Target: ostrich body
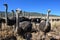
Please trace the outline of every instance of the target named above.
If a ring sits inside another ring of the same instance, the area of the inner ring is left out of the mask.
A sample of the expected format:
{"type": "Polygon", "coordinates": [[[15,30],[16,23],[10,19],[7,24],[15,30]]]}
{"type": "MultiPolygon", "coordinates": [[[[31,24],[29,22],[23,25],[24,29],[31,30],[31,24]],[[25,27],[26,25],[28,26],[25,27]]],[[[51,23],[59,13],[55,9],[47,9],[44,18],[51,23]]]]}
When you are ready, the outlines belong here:
{"type": "Polygon", "coordinates": [[[47,20],[46,21],[42,21],[42,22],[41,21],[39,26],[40,26],[39,28],[40,28],[41,31],[46,32],[46,33],[50,31],[51,25],[49,21],[49,13],[50,13],[50,10],[48,11],[48,13],[47,13],[47,20]],[[49,29],[49,30],[48,29],[49,29]],[[48,30],[48,31],[47,31],[48,30]]]}
{"type": "Polygon", "coordinates": [[[32,17],[31,22],[33,22],[35,27],[34,26],[35,30],[38,30],[38,26],[41,21],[41,18],[33,18],[32,17]],[[37,24],[38,24],[38,25],[37,26],[37,24]]]}
{"type": "Polygon", "coordinates": [[[32,28],[32,26],[31,22],[27,21],[23,21],[25,22],[21,22],[19,23],[18,34],[24,37],[26,33],[31,32],[32,28]]]}
{"type": "Polygon", "coordinates": [[[19,17],[19,26],[17,30],[18,35],[19,35],[26,39],[25,37],[27,36],[25,34],[29,35],[27,34],[30,33],[31,33],[32,28],[32,24],[30,20],[30,19],[23,17],[19,17]]]}
{"type": "Polygon", "coordinates": [[[47,25],[45,20],[44,22],[42,22],[40,23],[40,27],[39,27],[41,31],[45,32],[46,33],[50,31],[51,25],[49,21],[47,25]]]}
{"type": "Polygon", "coordinates": [[[16,23],[16,21],[13,17],[12,19],[7,18],[7,25],[12,26],[16,23]]]}
{"type": "Polygon", "coordinates": [[[23,38],[28,40],[28,37],[30,35],[31,35],[30,39],[32,37],[31,33],[38,31],[34,29],[32,29],[32,24],[30,19],[26,18],[22,18],[22,20],[20,19],[21,20],[19,24],[19,26],[17,30],[19,35],[23,37],[23,38]],[[27,21],[27,19],[28,19],[28,20],[27,21]],[[28,36],[27,36],[27,35],[28,35],[28,36]]]}
{"type": "Polygon", "coordinates": [[[12,26],[15,24],[16,24],[16,17],[14,17],[14,11],[13,9],[12,11],[12,15],[13,17],[12,18],[8,18],[7,16],[7,25],[12,26]]]}
{"type": "Polygon", "coordinates": [[[25,32],[30,32],[32,28],[32,26],[31,22],[27,21],[23,21],[25,22],[20,22],[19,24],[19,28],[23,29],[25,32]]]}
{"type": "Polygon", "coordinates": [[[32,18],[31,21],[35,23],[40,23],[41,22],[41,18],[32,18]]]}

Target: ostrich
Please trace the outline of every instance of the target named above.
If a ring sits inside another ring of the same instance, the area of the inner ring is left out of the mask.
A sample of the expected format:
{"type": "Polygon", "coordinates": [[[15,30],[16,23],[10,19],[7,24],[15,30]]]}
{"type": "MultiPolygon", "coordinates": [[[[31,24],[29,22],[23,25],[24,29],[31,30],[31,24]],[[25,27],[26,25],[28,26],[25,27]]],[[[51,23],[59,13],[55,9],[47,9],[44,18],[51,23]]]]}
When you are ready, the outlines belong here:
{"type": "MultiPolygon", "coordinates": [[[[8,16],[7,9],[8,11],[8,5],[6,4],[3,5],[6,7],[5,19],[6,17],[5,21],[6,19],[6,24],[10,26],[14,25],[16,22],[15,23],[16,20],[12,18],[13,19],[9,19],[8,16]]],[[[14,13],[13,9],[12,12],[14,13]]]]}
{"type": "Polygon", "coordinates": [[[14,14],[14,10],[10,10],[12,11],[12,16],[11,20],[12,20],[11,24],[13,24],[13,33],[15,31],[16,25],[15,26],[16,22],[16,18],[14,14]]]}
{"type": "MultiPolygon", "coordinates": [[[[10,19],[9,17],[8,19],[8,12],[7,14],[8,6],[7,4],[4,4],[5,8],[6,6],[6,11],[5,16],[6,20],[5,18],[6,24],[8,26],[12,26],[16,23],[16,19],[14,19],[14,17],[10,19]]],[[[10,37],[11,40],[11,38],[14,39],[14,37],[10,37]]],[[[14,13],[13,9],[12,12],[14,13]]]]}
{"type": "MultiPolygon", "coordinates": [[[[2,18],[2,12],[0,16],[1,17],[0,20],[0,29],[2,27],[2,23],[5,23],[5,19],[2,18]]],[[[7,7],[7,5],[5,3],[4,5],[7,7]]],[[[6,11],[5,13],[7,13],[7,8],[6,11]]],[[[5,25],[4,24],[4,26],[5,26],[5,25]]]]}
{"type": "MultiPolygon", "coordinates": [[[[40,23],[39,28],[42,32],[44,32],[45,37],[46,35],[46,33],[50,32],[51,28],[51,25],[49,21],[49,16],[50,10],[48,10],[47,16],[47,20],[40,23]]],[[[45,40],[45,38],[42,39],[45,40]]]]}
{"type": "Polygon", "coordinates": [[[32,34],[31,36],[32,28],[32,24],[30,20],[30,19],[23,17],[22,16],[20,20],[19,13],[23,12],[21,10],[17,9],[16,12],[16,31],[18,34],[19,35],[23,37],[23,38],[27,40],[31,38],[32,34]],[[22,20],[21,21],[21,19],[22,19],[22,20]],[[18,22],[19,21],[21,22],[18,22]],[[27,35],[28,35],[28,36],[27,37],[27,35]]]}

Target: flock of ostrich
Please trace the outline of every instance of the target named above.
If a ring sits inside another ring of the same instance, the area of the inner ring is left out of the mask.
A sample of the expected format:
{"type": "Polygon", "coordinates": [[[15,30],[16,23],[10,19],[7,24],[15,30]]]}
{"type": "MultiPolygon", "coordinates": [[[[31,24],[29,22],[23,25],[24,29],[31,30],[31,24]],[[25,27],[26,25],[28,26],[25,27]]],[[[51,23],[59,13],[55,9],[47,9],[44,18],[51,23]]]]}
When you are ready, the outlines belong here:
{"type": "MultiPolygon", "coordinates": [[[[13,32],[17,32],[16,33],[15,35],[16,35],[15,37],[14,35],[10,36],[12,37],[0,38],[0,40],[17,40],[17,38],[16,37],[18,35],[22,37],[23,39],[28,40],[32,40],[31,37],[32,39],[32,34],[30,33],[35,33],[39,31],[43,32],[44,33],[41,39],[38,40],[45,40],[46,34],[51,31],[51,23],[49,21],[49,13],[52,11],[48,10],[47,15],[47,19],[43,21],[42,20],[37,18],[31,19],[30,19],[26,17],[21,16],[23,17],[18,16],[23,12],[20,10],[16,9],[16,16],[14,16],[14,10],[12,10],[13,15],[12,18],[9,18],[8,16],[8,12],[7,14],[8,10],[8,5],[6,4],[4,4],[6,10],[5,11],[5,18],[4,20],[1,16],[0,21],[0,30],[2,31],[1,27],[2,29],[2,24],[6,24],[8,28],[9,27],[12,27],[13,28],[13,32]],[[34,28],[33,28],[32,24],[33,25],[32,23],[38,24],[37,23],[39,24],[38,28],[40,29],[38,30],[34,28]],[[14,26],[13,27],[13,25],[14,25],[14,26]]],[[[50,39],[53,40],[54,40],[54,39],[50,39]]],[[[55,40],[56,40],[57,39],[55,39],[55,40]]]]}

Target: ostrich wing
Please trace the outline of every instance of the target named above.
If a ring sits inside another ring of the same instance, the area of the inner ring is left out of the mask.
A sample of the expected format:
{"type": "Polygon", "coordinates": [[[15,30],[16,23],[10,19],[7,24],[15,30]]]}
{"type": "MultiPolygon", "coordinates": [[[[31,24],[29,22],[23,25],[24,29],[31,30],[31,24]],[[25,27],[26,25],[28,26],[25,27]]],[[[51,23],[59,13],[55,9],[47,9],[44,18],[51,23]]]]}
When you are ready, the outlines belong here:
{"type": "Polygon", "coordinates": [[[39,28],[41,31],[44,31],[45,25],[46,27],[46,22],[44,21],[40,23],[39,28]]]}
{"type": "Polygon", "coordinates": [[[23,21],[25,22],[20,22],[19,27],[23,29],[25,31],[31,30],[32,29],[32,25],[31,22],[27,21],[23,21]]]}
{"type": "Polygon", "coordinates": [[[50,25],[49,21],[47,25],[45,21],[44,21],[40,23],[39,28],[41,31],[45,32],[49,32],[51,29],[51,23],[50,25]]]}

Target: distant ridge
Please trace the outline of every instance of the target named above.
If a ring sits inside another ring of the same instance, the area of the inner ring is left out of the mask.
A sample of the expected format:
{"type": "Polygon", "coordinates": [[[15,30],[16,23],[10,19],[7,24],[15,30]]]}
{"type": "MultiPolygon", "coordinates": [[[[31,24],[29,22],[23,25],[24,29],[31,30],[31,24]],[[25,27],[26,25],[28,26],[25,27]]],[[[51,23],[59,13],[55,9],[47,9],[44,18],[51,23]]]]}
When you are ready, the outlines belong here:
{"type": "MultiPolygon", "coordinates": [[[[27,15],[31,14],[29,15],[31,16],[46,16],[46,14],[35,12],[23,12],[27,15]]],[[[60,16],[56,15],[49,14],[51,15],[49,16],[53,16],[60,17],[60,16]]]]}
{"type": "MultiPolygon", "coordinates": [[[[21,12],[26,14],[23,15],[27,16],[29,15],[32,16],[46,16],[46,14],[34,12],[21,12]]],[[[0,11],[0,16],[2,12],[2,16],[5,16],[5,12],[4,11],[0,11]]],[[[60,16],[56,15],[51,15],[50,13],[50,16],[59,17],[60,17],[60,16]]],[[[8,15],[11,16],[12,16],[11,12],[8,12],[8,15]]],[[[22,14],[21,13],[21,15],[22,15],[22,14]]]]}

